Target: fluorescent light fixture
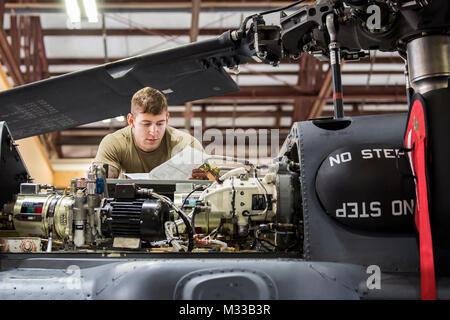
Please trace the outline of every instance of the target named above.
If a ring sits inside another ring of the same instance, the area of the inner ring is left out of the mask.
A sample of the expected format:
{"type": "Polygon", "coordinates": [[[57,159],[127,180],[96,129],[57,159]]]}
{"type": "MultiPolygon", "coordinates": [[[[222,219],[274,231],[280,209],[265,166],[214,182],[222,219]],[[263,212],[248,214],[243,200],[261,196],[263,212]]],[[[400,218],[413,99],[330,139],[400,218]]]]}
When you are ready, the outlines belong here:
{"type": "Polygon", "coordinates": [[[111,119],[105,119],[101,121],[103,122],[101,123],[111,123],[111,119]]]}
{"type": "Polygon", "coordinates": [[[65,0],[66,7],[67,13],[72,24],[73,23],[79,23],[81,20],[81,15],[77,0],[65,0]]]}
{"type": "Polygon", "coordinates": [[[123,116],[119,116],[115,118],[116,120],[116,121],[120,122],[124,122],[125,121],[125,117],[123,116]]]}
{"type": "Polygon", "coordinates": [[[98,15],[97,8],[95,0],[83,0],[83,4],[85,9],[86,15],[88,18],[88,22],[93,23],[97,23],[98,21],[98,15]]]}

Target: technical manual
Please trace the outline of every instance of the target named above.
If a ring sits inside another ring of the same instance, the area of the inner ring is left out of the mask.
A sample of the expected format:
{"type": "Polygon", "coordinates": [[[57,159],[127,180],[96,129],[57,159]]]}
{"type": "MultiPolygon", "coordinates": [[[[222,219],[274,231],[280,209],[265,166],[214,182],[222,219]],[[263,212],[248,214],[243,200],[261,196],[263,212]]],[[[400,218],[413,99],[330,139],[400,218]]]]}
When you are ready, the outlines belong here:
{"type": "Polygon", "coordinates": [[[167,161],[151,170],[149,173],[125,173],[126,177],[133,179],[169,180],[187,180],[191,176],[192,170],[198,168],[208,159],[212,157],[206,153],[194,148],[187,146],[180,152],[175,155],[167,161]]]}

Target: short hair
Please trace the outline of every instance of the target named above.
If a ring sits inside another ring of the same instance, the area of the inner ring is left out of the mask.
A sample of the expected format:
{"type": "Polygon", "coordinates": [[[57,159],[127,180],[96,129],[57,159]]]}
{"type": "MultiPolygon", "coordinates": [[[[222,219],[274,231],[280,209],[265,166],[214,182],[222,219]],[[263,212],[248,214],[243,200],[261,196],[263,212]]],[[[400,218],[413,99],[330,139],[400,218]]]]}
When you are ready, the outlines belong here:
{"type": "Polygon", "coordinates": [[[163,93],[156,89],[149,87],[144,87],[135,93],[132,98],[131,103],[131,113],[135,116],[136,112],[149,113],[154,115],[158,115],[165,111],[167,111],[168,107],[167,100],[163,93]]]}

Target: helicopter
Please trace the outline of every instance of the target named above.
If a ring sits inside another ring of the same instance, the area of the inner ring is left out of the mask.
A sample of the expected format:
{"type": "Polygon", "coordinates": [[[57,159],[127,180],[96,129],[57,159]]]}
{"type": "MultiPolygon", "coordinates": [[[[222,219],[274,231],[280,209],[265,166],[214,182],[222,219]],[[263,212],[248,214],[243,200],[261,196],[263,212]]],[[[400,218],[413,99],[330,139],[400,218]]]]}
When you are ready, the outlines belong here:
{"type": "MultiPolygon", "coordinates": [[[[216,38],[126,59],[17,87],[0,93],[2,132],[1,207],[21,236],[20,245],[28,254],[1,252],[0,295],[1,299],[37,299],[45,293],[45,298],[84,299],[158,299],[193,300],[216,299],[260,300],[321,299],[450,299],[448,215],[450,201],[446,195],[450,174],[446,161],[450,146],[445,143],[449,115],[445,103],[449,93],[449,3],[444,0],[319,0],[312,4],[297,1],[288,6],[247,16],[238,30],[230,30],[216,38]],[[170,105],[238,91],[239,87],[224,70],[254,61],[277,66],[282,58],[298,56],[308,54],[329,62],[332,74],[334,117],[311,119],[294,124],[278,155],[262,177],[260,167],[242,159],[233,159],[243,165],[218,177],[215,182],[171,181],[167,182],[108,179],[103,167],[92,167],[87,178],[72,179],[70,191],[60,194],[52,187],[32,183],[13,140],[72,127],[122,114],[134,92],[146,85],[152,86],[165,94],[170,105]],[[340,62],[357,60],[376,50],[396,52],[405,60],[406,85],[409,114],[345,117],[340,62]],[[279,12],[280,25],[266,25],[264,16],[279,12]],[[97,108],[81,113],[79,107],[93,101],[97,108]]],[[[4,246],[13,244],[16,239],[3,238],[4,246]]]]}

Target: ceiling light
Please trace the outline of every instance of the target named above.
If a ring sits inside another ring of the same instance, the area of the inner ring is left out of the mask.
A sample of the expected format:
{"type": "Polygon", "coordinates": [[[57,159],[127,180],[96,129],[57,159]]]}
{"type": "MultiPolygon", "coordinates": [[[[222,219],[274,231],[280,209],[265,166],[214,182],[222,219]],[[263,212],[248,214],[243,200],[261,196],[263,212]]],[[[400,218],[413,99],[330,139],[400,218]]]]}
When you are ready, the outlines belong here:
{"type": "Polygon", "coordinates": [[[81,15],[77,0],[65,0],[67,14],[69,17],[71,23],[79,23],[81,20],[81,15]]]}
{"type": "Polygon", "coordinates": [[[83,4],[85,9],[86,15],[88,18],[88,22],[93,23],[97,23],[98,21],[98,15],[97,8],[95,0],[83,0],[83,4]]]}

